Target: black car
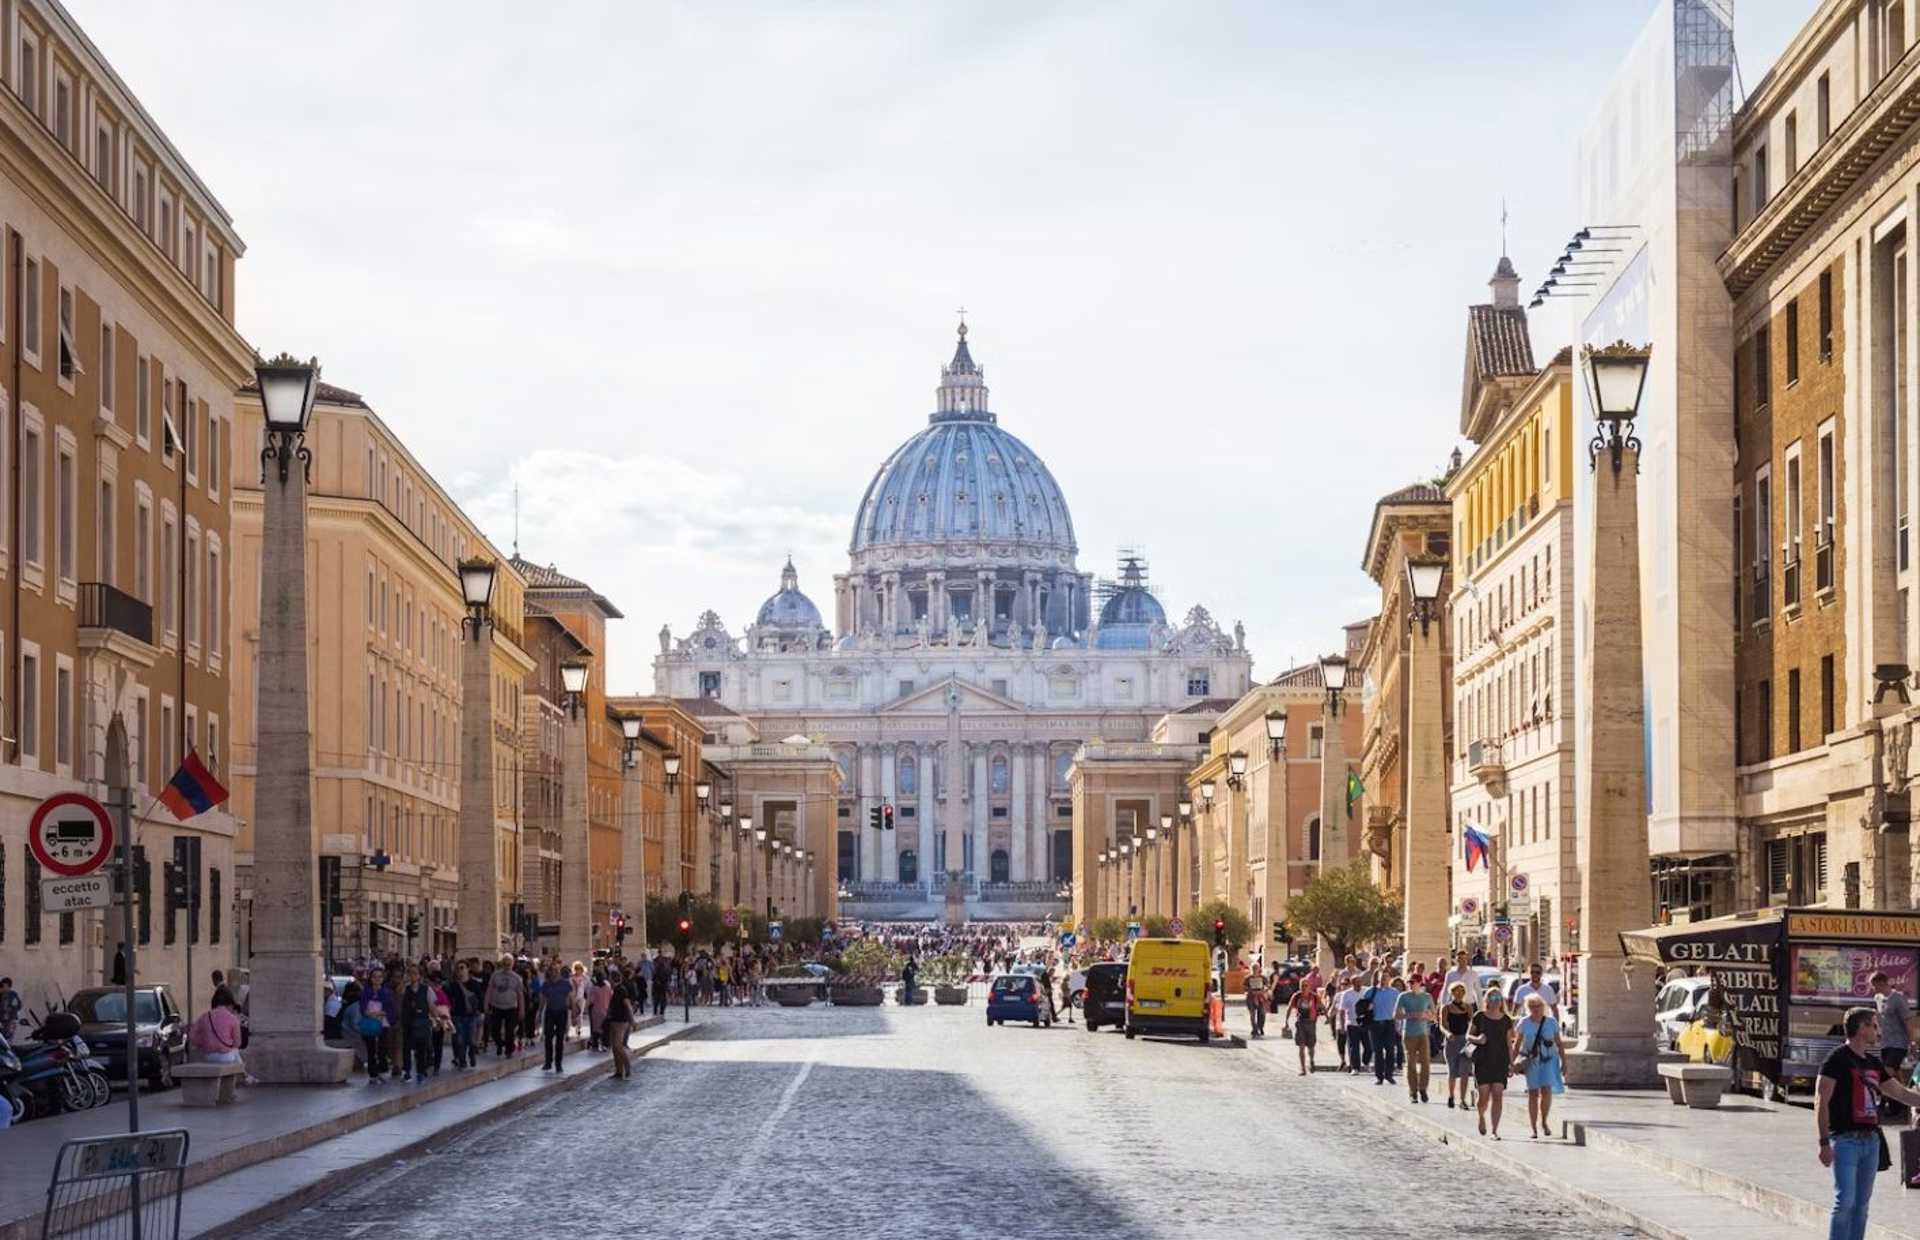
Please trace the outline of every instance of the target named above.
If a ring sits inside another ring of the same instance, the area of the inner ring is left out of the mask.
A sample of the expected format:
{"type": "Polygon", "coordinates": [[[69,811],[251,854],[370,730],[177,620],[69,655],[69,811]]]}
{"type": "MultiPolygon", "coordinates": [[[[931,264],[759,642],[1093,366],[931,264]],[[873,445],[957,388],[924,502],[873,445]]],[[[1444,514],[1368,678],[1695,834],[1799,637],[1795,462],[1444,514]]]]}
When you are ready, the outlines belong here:
{"type": "MultiPolygon", "coordinates": [[[[138,1070],[152,1090],[170,1088],[174,1082],[173,1069],[186,1061],[188,1024],[166,986],[143,986],[134,990],[134,1012],[138,1070]]],[[[123,987],[97,987],[80,990],[69,999],[67,1008],[81,1023],[80,1035],[94,1055],[105,1062],[108,1079],[117,1086],[125,1083],[126,997],[123,987]]]]}
{"type": "Polygon", "coordinates": [[[1102,962],[1087,967],[1084,997],[1084,1022],[1088,1032],[1097,1032],[1104,1024],[1118,1028],[1124,1026],[1126,1014],[1125,992],[1127,965],[1121,962],[1102,962]]]}

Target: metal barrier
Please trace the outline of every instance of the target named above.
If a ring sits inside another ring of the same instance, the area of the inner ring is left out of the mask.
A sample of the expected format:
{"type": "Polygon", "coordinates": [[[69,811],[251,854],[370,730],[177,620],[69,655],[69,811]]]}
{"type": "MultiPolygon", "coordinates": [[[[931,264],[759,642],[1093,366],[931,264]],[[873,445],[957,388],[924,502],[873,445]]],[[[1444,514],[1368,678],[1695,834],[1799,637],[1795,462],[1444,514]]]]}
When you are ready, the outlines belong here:
{"type": "Polygon", "coordinates": [[[180,1228],[183,1183],[190,1136],[184,1128],[67,1141],[60,1148],[50,1182],[41,1233],[42,1240],[57,1236],[78,1236],[91,1240],[177,1240],[180,1228]]]}

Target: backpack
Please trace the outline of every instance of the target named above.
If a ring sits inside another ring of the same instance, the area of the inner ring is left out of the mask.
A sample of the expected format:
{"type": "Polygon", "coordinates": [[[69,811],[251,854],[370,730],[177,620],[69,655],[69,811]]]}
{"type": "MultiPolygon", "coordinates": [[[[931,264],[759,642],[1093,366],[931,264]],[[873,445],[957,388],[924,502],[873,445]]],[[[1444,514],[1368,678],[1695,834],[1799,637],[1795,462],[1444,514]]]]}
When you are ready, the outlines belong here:
{"type": "Polygon", "coordinates": [[[1373,997],[1378,988],[1370,988],[1363,992],[1355,1007],[1354,1018],[1355,1022],[1362,1024],[1371,1023],[1372,1019],[1373,997]]]}

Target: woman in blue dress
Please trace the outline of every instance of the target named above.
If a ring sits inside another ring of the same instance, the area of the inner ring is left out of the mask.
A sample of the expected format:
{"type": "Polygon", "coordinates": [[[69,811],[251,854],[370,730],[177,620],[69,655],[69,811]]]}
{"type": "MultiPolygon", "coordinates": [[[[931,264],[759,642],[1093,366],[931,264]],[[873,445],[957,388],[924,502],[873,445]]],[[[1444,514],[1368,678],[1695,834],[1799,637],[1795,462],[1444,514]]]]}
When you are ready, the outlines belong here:
{"type": "Polygon", "coordinates": [[[1550,1137],[1549,1114],[1553,1095],[1564,1092],[1559,1024],[1548,1014],[1543,996],[1534,994],[1527,997],[1525,1018],[1520,1021],[1515,1032],[1516,1067],[1524,1070],[1526,1084],[1530,1127],[1536,1140],[1544,1130],[1550,1137]]]}

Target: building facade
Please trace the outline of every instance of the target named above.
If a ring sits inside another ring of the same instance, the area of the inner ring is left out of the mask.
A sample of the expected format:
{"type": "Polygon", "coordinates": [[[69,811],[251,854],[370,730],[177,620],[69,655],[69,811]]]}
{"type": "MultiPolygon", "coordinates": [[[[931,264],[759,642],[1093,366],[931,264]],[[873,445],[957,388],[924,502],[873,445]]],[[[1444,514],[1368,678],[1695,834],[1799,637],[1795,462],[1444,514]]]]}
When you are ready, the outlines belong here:
{"type": "Polygon", "coordinates": [[[943,368],[929,425],[886,458],[860,502],[849,547],[849,571],[835,578],[836,628],[829,631],[790,563],[753,623],[738,637],[710,610],[687,637],[662,629],[655,691],[669,697],[714,699],[749,719],[765,737],[806,736],[831,746],[842,772],[831,865],[816,870],[821,904],[837,878],[856,903],[872,892],[897,906],[900,883],[924,893],[917,912],[931,916],[952,874],[970,903],[992,908],[1017,885],[1051,901],[1062,879],[1078,880],[1068,770],[1084,741],[1145,741],[1159,717],[1194,701],[1246,692],[1251,663],[1239,629],[1229,636],[1198,606],[1174,626],[1149,587],[1143,559],[1125,556],[1116,580],[1099,584],[1077,567],[1078,547],[1062,490],[1037,453],[1000,427],[963,328],[951,361],[943,368]],[[866,830],[866,812],[893,806],[894,832],[866,830]]]}
{"type": "MultiPolygon", "coordinates": [[[[456,570],[462,557],[498,554],[388,424],[357,393],[322,383],[305,439],[314,459],[307,503],[315,814],[323,887],[337,892],[337,911],[323,921],[323,940],[335,962],[375,954],[449,951],[455,947],[459,890],[459,750],[464,606],[456,570]]],[[[525,581],[503,562],[495,578],[490,652],[494,809],[502,926],[521,897],[523,854],[520,724],[524,683],[533,664],[524,647],[525,581]]],[[[234,480],[233,612],[240,639],[235,680],[234,808],[240,817],[241,908],[250,897],[256,768],[253,759],[263,495],[257,470],[245,470],[234,480]]],[[[258,462],[265,420],[257,392],[248,389],[235,401],[238,459],[258,462]]],[[[458,945],[491,953],[505,944],[458,945]]]]}
{"type": "Polygon", "coordinates": [[[10,975],[31,1007],[106,979],[121,939],[119,911],[45,914],[40,903],[42,871],[25,847],[29,817],[45,797],[74,790],[105,799],[109,781],[133,786],[135,932],[140,980],[170,984],[184,1003],[196,974],[234,962],[235,813],[228,806],[180,823],[153,802],[186,751],[196,751],[220,779],[230,777],[233,630],[229,617],[232,392],[251,374],[252,352],[234,328],[235,263],[244,248],[226,212],[62,5],[19,0],[0,11],[0,406],[0,699],[0,974],[10,975]],[[186,904],[177,905],[166,877],[178,867],[188,875],[186,904]]]}

